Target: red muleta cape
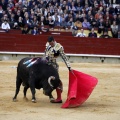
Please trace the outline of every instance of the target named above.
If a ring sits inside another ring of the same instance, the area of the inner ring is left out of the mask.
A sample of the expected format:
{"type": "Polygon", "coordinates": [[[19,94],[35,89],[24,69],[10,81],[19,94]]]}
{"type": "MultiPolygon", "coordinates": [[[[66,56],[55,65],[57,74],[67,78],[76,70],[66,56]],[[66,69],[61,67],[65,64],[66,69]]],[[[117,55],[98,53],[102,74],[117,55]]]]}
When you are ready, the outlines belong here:
{"type": "Polygon", "coordinates": [[[62,108],[77,107],[79,106],[87,100],[90,95],[97,84],[98,82],[97,78],[94,77],[84,73],[74,70],[73,70],[69,72],[69,82],[68,93],[66,102],[61,106],[62,108]]]}

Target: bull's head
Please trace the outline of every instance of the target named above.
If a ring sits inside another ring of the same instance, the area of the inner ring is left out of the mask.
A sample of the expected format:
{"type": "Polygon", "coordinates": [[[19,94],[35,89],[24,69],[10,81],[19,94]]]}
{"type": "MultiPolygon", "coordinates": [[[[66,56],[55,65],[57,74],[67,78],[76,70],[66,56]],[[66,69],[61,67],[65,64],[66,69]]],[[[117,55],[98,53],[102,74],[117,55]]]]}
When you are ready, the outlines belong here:
{"type": "Polygon", "coordinates": [[[55,76],[50,76],[48,79],[48,84],[47,88],[45,88],[43,92],[44,94],[49,96],[50,94],[51,96],[52,91],[58,87],[60,83],[60,79],[53,77],[55,76]]]}

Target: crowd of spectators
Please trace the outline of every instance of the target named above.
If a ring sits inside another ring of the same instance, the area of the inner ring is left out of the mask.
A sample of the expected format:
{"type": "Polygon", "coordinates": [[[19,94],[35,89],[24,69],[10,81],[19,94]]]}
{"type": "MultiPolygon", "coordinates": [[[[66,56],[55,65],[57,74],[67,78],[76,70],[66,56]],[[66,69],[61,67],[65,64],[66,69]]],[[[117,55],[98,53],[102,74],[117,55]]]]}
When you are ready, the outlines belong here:
{"type": "MultiPolygon", "coordinates": [[[[117,38],[118,38],[118,34],[120,30],[120,0],[115,0],[116,5],[117,6],[113,7],[113,3],[112,5],[109,0],[1,0],[0,3],[0,24],[2,29],[6,29],[7,31],[10,29],[20,29],[22,30],[22,34],[28,34],[31,30],[31,34],[35,35],[40,33],[38,32],[41,31],[48,31],[48,29],[44,29],[44,26],[48,26],[52,29],[57,26],[62,28],[65,29],[71,28],[76,30],[79,28],[87,29],[91,30],[93,28],[97,29],[99,34],[104,33],[102,32],[107,31],[110,29],[112,33],[112,37],[117,38]],[[6,27],[6,23],[8,27],[6,27]]],[[[75,35],[77,34],[76,32],[75,35]]]]}

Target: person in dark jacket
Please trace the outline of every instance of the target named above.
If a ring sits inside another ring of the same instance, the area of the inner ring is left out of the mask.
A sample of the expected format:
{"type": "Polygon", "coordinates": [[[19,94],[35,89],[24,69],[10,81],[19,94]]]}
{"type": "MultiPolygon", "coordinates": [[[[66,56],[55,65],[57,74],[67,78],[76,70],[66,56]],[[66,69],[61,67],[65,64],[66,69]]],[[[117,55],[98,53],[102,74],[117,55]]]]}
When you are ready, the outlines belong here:
{"type": "Polygon", "coordinates": [[[88,37],[97,38],[97,34],[94,30],[94,28],[92,28],[90,34],[89,32],[88,37]]]}
{"type": "Polygon", "coordinates": [[[108,33],[108,31],[106,30],[102,33],[104,34],[99,37],[101,38],[112,38],[108,33]]]}
{"type": "Polygon", "coordinates": [[[38,35],[39,34],[38,29],[35,25],[33,29],[31,32],[32,35],[38,35]]]}
{"type": "Polygon", "coordinates": [[[22,34],[29,34],[30,29],[29,28],[27,25],[25,26],[24,26],[22,30],[22,34]]]}

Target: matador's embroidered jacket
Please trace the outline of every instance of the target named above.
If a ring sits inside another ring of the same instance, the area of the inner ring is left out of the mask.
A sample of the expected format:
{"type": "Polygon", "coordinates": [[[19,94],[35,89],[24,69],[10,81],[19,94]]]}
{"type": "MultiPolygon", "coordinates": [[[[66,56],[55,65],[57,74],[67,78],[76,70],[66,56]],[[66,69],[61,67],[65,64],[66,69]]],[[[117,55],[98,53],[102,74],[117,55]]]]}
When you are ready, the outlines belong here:
{"type": "Polygon", "coordinates": [[[70,64],[66,55],[65,55],[63,46],[59,43],[55,42],[55,46],[53,48],[47,41],[46,45],[45,56],[48,57],[50,62],[56,62],[56,58],[59,56],[61,56],[65,63],[67,67],[70,67],[70,64]]]}

